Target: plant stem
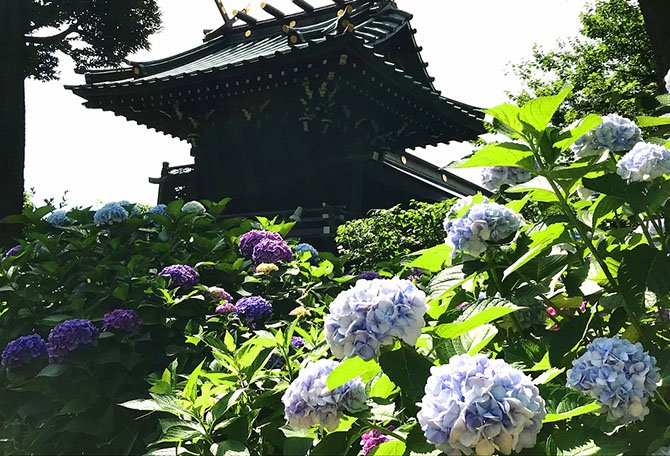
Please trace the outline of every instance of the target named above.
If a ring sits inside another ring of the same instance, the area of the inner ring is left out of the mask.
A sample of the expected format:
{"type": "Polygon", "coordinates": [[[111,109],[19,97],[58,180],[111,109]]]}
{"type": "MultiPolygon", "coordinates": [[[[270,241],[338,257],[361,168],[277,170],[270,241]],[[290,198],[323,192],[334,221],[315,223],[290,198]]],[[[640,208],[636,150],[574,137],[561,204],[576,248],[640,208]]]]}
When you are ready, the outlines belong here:
{"type": "Polygon", "coordinates": [[[366,425],[372,429],[378,430],[379,431],[398,440],[406,443],[406,438],[394,432],[383,427],[377,425],[373,423],[366,419],[364,419],[366,425]]]}
{"type": "MultiPolygon", "coordinates": [[[[502,283],[496,271],[492,253],[489,249],[485,254],[485,259],[489,267],[488,275],[492,280],[496,289],[501,296],[504,297],[502,283]]],[[[519,334],[523,334],[523,329],[517,317],[514,312],[509,314],[519,334]]]]}
{"type": "Polygon", "coordinates": [[[642,219],[640,223],[641,228],[650,246],[654,247],[654,242],[653,237],[650,232],[646,224],[646,220],[645,220],[644,216],[641,215],[641,219],[642,219]]]}

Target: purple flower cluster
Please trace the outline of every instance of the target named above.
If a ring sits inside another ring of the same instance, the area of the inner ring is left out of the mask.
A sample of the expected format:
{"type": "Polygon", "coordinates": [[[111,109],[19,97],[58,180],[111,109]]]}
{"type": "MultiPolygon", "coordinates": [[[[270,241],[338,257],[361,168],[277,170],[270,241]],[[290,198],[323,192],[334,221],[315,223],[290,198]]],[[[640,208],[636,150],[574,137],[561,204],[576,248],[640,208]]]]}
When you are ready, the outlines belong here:
{"type": "Polygon", "coordinates": [[[96,344],[98,339],[99,331],[90,320],[78,319],[64,321],[50,331],[46,345],[50,362],[62,362],[68,354],[80,347],[92,345],[96,344]]]}
{"type": "Polygon", "coordinates": [[[258,323],[264,320],[271,315],[273,309],[270,303],[261,297],[256,296],[240,298],[235,306],[235,310],[237,314],[244,323],[251,326],[255,326],[258,323]]]}
{"type": "Polygon", "coordinates": [[[372,280],[381,278],[381,277],[377,272],[373,271],[366,271],[359,274],[358,279],[359,280],[372,280]]]}
{"type": "Polygon", "coordinates": [[[9,371],[14,370],[24,365],[29,363],[35,359],[47,355],[47,347],[45,342],[42,337],[36,334],[23,336],[9,342],[2,354],[2,366],[9,371]]]}
{"type": "Polygon", "coordinates": [[[16,256],[20,253],[22,249],[22,245],[16,245],[10,249],[4,254],[3,259],[4,260],[10,257],[16,256]]]}
{"type": "Polygon", "coordinates": [[[376,447],[381,444],[389,441],[389,438],[376,429],[373,429],[366,433],[361,436],[361,442],[362,452],[364,456],[366,456],[376,447]]]}
{"type": "Polygon", "coordinates": [[[292,251],[288,245],[284,240],[263,239],[254,247],[252,255],[253,261],[257,264],[273,264],[281,262],[287,262],[293,260],[294,256],[292,251]]]}
{"type": "Polygon", "coordinates": [[[233,296],[224,289],[219,287],[210,287],[208,291],[207,295],[209,299],[218,303],[223,302],[221,301],[231,304],[234,302],[233,296]]]}
{"type": "Polygon", "coordinates": [[[103,315],[103,330],[108,331],[118,331],[132,333],[134,334],[139,332],[143,322],[134,310],[122,309],[117,309],[103,315]]]}
{"type": "Polygon", "coordinates": [[[305,341],[302,337],[298,336],[293,336],[291,339],[291,344],[294,348],[298,349],[304,347],[305,343],[305,341]]]}
{"type": "Polygon", "coordinates": [[[283,241],[283,239],[279,233],[269,231],[253,230],[242,235],[239,240],[239,244],[240,252],[246,257],[252,256],[254,249],[258,243],[265,239],[269,239],[277,241],[283,241]]]}
{"type": "Polygon", "coordinates": [[[217,306],[215,310],[215,313],[221,315],[226,315],[237,312],[236,311],[236,309],[234,305],[230,303],[226,302],[224,302],[224,303],[217,306]]]}
{"type": "Polygon", "coordinates": [[[170,281],[173,286],[182,287],[191,287],[195,285],[199,278],[198,272],[190,266],[177,264],[165,267],[160,273],[160,275],[170,276],[170,281]]]}

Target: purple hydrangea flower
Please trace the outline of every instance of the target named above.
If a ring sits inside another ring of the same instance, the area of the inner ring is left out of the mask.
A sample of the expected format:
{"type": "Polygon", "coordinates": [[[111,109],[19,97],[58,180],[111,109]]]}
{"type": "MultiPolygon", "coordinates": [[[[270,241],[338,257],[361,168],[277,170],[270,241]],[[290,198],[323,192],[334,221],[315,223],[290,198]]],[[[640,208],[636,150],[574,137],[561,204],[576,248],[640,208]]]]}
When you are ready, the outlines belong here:
{"type": "Polygon", "coordinates": [[[460,218],[448,224],[447,238],[447,242],[453,246],[455,251],[460,251],[473,256],[478,256],[485,252],[489,242],[498,243],[507,239],[517,232],[521,225],[521,217],[517,214],[503,206],[495,203],[481,203],[473,206],[460,218]]]}
{"type": "Polygon", "coordinates": [[[294,348],[298,349],[304,347],[305,343],[305,341],[302,337],[298,336],[293,336],[291,339],[291,344],[294,348]]]}
{"type": "Polygon", "coordinates": [[[103,330],[108,331],[119,331],[131,333],[138,333],[142,326],[142,321],[135,311],[126,309],[116,309],[103,315],[103,330]]]}
{"type": "Polygon", "coordinates": [[[118,202],[109,202],[95,212],[93,220],[96,225],[111,225],[115,223],[120,223],[128,219],[129,215],[128,211],[118,202]]]}
{"type": "Polygon", "coordinates": [[[440,450],[448,454],[466,454],[491,455],[497,452],[507,455],[525,448],[534,447],[546,413],[545,404],[531,378],[501,360],[488,358],[482,354],[474,356],[460,355],[451,358],[449,364],[431,368],[431,375],[427,382],[417,418],[426,439],[440,450]]]}
{"type": "Polygon", "coordinates": [[[218,287],[210,287],[207,294],[208,298],[213,301],[218,302],[224,302],[232,304],[234,301],[233,297],[225,289],[218,287]]]}
{"type": "Polygon", "coordinates": [[[13,340],[7,344],[2,354],[2,366],[9,371],[16,369],[40,357],[47,355],[47,347],[43,338],[36,334],[23,336],[13,340]]]}
{"type": "Polygon", "coordinates": [[[354,287],[339,294],[330,306],[329,313],[324,319],[325,336],[334,356],[340,358],[359,356],[366,361],[378,357],[380,346],[392,344],[395,339],[400,339],[411,345],[415,344],[425,323],[423,317],[427,309],[425,294],[410,281],[397,278],[390,279],[358,280],[354,287]]]}
{"type": "Polygon", "coordinates": [[[187,265],[182,265],[178,264],[165,267],[160,273],[160,275],[169,276],[171,284],[178,287],[191,287],[195,285],[199,279],[199,274],[195,269],[187,265]]]}
{"type": "Polygon", "coordinates": [[[481,176],[483,186],[489,190],[494,191],[499,190],[502,186],[507,185],[511,186],[527,182],[531,180],[533,176],[530,172],[522,168],[501,166],[497,166],[495,167],[487,167],[483,168],[481,176]]]}
{"type": "Polygon", "coordinates": [[[308,429],[314,426],[322,426],[331,431],[337,428],[344,412],[355,413],[364,410],[366,401],[365,386],[359,377],[350,381],[333,390],[328,389],[327,380],[329,374],[340,364],[332,360],[322,359],[306,365],[300,372],[298,376],[289,386],[282,398],[285,408],[285,416],[290,426],[297,429],[308,429]]]}
{"type": "Polygon", "coordinates": [[[48,336],[47,345],[47,349],[50,362],[62,362],[67,356],[71,352],[82,346],[95,345],[97,342],[99,331],[90,320],[78,319],[73,319],[62,322],[52,329],[48,336]]]}
{"type": "Polygon", "coordinates": [[[287,262],[293,260],[293,253],[287,243],[283,240],[263,239],[254,247],[252,257],[254,262],[257,264],[265,263],[272,264],[280,262],[287,262]]]}
{"type": "Polygon", "coordinates": [[[260,242],[265,239],[271,239],[277,241],[282,241],[283,239],[279,233],[270,231],[252,230],[242,235],[239,240],[239,245],[240,251],[244,256],[249,257],[253,254],[254,247],[260,242]]]}
{"type": "Polygon", "coordinates": [[[389,441],[389,438],[376,429],[373,429],[366,433],[361,436],[361,442],[362,452],[364,456],[366,456],[376,447],[381,444],[389,441]]]}
{"type": "Polygon", "coordinates": [[[22,250],[22,246],[20,245],[16,245],[8,250],[3,256],[3,260],[7,259],[7,258],[19,255],[22,250]]]}
{"type": "Polygon", "coordinates": [[[581,158],[596,155],[600,155],[604,150],[608,149],[615,152],[623,152],[631,150],[635,144],[642,140],[642,136],[641,131],[633,121],[615,114],[610,114],[602,118],[602,123],[577,140],[573,145],[572,149],[577,158],[581,158]]]}
{"type": "Polygon", "coordinates": [[[46,216],[44,220],[54,227],[61,227],[66,226],[74,222],[73,220],[67,216],[68,210],[57,210],[52,212],[47,216],[46,216]]]}
{"type": "Polygon", "coordinates": [[[271,315],[273,309],[270,303],[261,297],[256,296],[240,298],[235,306],[235,310],[237,314],[244,323],[253,326],[264,320],[271,315]]]}
{"type": "Polygon", "coordinates": [[[236,309],[234,305],[230,303],[226,302],[225,303],[218,305],[215,310],[215,313],[221,315],[226,315],[237,312],[236,311],[236,309]]]}
{"type": "Polygon", "coordinates": [[[299,255],[301,255],[308,252],[311,254],[311,258],[314,259],[319,257],[319,253],[318,252],[311,244],[306,243],[302,243],[300,244],[299,244],[294,247],[294,251],[299,255]]]}
{"type": "Polygon", "coordinates": [[[608,414],[608,420],[627,423],[643,419],[650,412],[646,404],[656,389],[660,378],[656,366],[656,359],[648,354],[639,343],[633,344],[626,339],[615,338],[598,338],[589,344],[585,353],[573,362],[572,369],[567,372],[567,385],[597,399],[608,414]]]}
{"type": "Polygon", "coordinates": [[[412,270],[412,274],[407,277],[408,280],[415,281],[421,281],[425,274],[423,270],[419,268],[414,267],[412,270]]]}
{"type": "Polygon", "coordinates": [[[372,280],[381,278],[380,274],[374,271],[366,271],[359,274],[358,279],[359,280],[372,280]]]}
{"type": "Polygon", "coordinates": [[[662,146],[643,142],[638,142],[633,149],[622,157],[617,164],[617,174],[628,182],[632,182],[651,181],[670,173],[670,150],[662,146]]]}

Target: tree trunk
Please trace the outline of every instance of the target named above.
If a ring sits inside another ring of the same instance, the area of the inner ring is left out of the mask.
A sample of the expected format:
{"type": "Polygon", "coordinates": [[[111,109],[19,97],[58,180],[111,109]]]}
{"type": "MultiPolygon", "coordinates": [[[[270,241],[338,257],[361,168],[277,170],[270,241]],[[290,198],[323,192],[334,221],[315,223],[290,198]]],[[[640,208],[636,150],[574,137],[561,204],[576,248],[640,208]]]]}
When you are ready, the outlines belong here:
{"type": "Polygon", "coordinates": [[[657,79],[663,91],[665,91],[663,79],[670,69],[670,2],[667,0],[639,0],[639,4],[645,21],[645,27],[649,35],[651,43],[655,56],[657,72],[657,79]]]}
{"type": "MultiPolygon", "coordinates": [[[[0,219],[8,215],[21,213],[23,205],[25,142],[25,103],[24,98],[25,42],[24,38],[25,22],[26,0],[0,0],[0,219]]],[[[18,225],[8,224],[0,224],[0,244],[7,247],[15,244],[14,238],[20,233],[18,225]]]]}

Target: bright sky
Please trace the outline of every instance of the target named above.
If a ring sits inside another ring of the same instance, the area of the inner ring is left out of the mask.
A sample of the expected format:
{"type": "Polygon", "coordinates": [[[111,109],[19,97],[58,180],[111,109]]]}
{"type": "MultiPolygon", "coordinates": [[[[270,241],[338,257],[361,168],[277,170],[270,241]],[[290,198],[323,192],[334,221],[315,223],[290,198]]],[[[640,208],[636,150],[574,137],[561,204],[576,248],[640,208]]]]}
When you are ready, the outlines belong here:
{"type": "MultiPolygon", "coordinates": [[[[148,176],[159,176],[162,161],[175,165],[191,163],[188,144],[153,131],[107,112],[85,109],[81,104],[83,100],[62,88],[63,84],[81,83],[84,77],[74,74],[72,63],[64,59],[61,66],[61,81],[45,83],[29,80],[26,84],[27,127],[26,188],[34,187],[38,198],[54,197],[58,200],[67,189],[68,205],[96,205],[103,201],[126,200],[149,204],[156,202],[158,186],[147,183],[148,176]]],[[[414,14],[413,27],[418,29],[417,40],[424,49],[422,56],[430,65],[428,69],[445,96],[481,107],[490,107],[507,101],[505,92],[517,90],[518,83],[513,75],[506,75],[507,64],[529,56],[534,42],[551,48],[558,38],[576,35],[579,25],[578,16],[586,0],[397,0],[399,7],[414,14]]],[[[190,48],[201,42],[203,29],[217,28],[222,22],[213,0],[157,0],[163,12],[163,30],[152,38],[152,49],[131,58],[140,61],[165,57],[190,48]]],[[[415,152],[442,167],[462,153],[463,147],[439,147],[415,152]]],[[[288,0],[273,0],[272,4],[287,12],[295,11],[296,7],[288,0]]],[[[229,10],[246,6],[247,0],[226,0],[229,10]]],[[[255,2],[250,12],[259,18],[264,14],[255,2]]],[[[316,6],[328,0],[313,0],[316,6]]]]}

